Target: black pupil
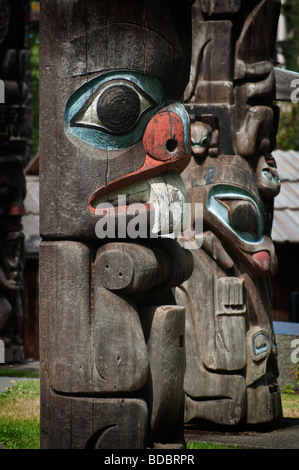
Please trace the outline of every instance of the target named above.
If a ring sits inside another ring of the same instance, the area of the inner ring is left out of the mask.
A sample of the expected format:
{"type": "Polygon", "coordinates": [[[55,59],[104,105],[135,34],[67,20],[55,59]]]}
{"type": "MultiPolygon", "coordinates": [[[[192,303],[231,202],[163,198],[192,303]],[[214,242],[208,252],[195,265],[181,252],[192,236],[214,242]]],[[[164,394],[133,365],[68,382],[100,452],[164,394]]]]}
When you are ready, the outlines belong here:
{"type": "Polygon", "coordinates": [[[105,127],[112,132],[117,133],[123,133],[128,131],[135,125],[139,118],[141,109],[140,108],[140,100],[139,96],[135,90],[129,86],[123,84],[121,85],[117,85],[111,86],[103,92],[99,98],[97,105],[97,113],[100,120],[105,127]]]}

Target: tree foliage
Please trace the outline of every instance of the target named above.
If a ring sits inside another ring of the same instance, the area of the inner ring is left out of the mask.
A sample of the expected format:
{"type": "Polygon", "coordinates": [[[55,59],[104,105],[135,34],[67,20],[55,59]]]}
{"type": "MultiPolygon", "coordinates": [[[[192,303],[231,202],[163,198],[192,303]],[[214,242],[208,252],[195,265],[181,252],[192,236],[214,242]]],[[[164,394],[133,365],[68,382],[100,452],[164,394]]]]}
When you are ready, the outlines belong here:
{"type": "MultiPolygon", "coordinates": [[[[287,33],[287,38],[280,45],[280,49],[284,56],[285,60],[286,69],[299,73],[299,0],[285,0],[282,6],[281,12],[285,16],[287,33]]],[[[281,107],[279,127],[277,135],[277,143],[276,147],[282,150],[299,150],[299,103],[295,104],[291,104],[288,109],[281,107]]]]}
{"type": "Polygon", "coordinates": [[[294,71],[299,72],[299,43],[298,39],[299,35],[299,4],[298,0],[286,0],[282,6],[282,12],[285,16],[287,29],[287,37],[285,41],[282,45],[282,48],[286,63],[286,69],[294,71]]]}
{"type": "Polygon", "coordinates": [[[299,150],[299,104],[291,104],[289,110],[282,110],[280,113],[279,129],[276,138],[276,147],[281,150],[299,150]]]}

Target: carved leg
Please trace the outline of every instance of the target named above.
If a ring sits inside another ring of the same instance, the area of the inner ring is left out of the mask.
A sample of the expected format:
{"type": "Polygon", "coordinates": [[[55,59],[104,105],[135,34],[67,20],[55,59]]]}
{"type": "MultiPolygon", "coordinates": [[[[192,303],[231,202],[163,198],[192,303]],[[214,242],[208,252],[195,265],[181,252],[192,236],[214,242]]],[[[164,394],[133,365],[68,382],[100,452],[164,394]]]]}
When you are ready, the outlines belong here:
{"type": "Polygon", "coordinates": [[[184,401],[183,384],[185,368],[185,311],[183,307],[172,306],[145,307],[141,312],[141,321],[146,339],[150,370],[145,387],[145,395],[149,404],[150,426],[149,441],[151,446],[163,448],[182,448],[184,443],[183,426],[183,405],[184,401]]]}
{"type": "MultiPolygon", "coordinates": [[[[167,266],[168,253],[164,254],[161,249],[154,253],[150,248],[131,244],[111,243],[100,248],[93,263],[91,248],[79,242],[61,241],[57,242],[42,242],[40,254],[44,269],[41,274],[40,287],[42,293],[41,308],[43,315],[41,323],[41,441],[42,448],[143,448],[161,443],[166,446],[183,446],[183,379],[185,367],[184,328],[184,308],[175,305],[139,308],[137,292],[144,292],[146,299],[149,288],[172,277],[166,268],[160,276],[152,276],[158,267],[167,266]]],[[[184,273],[189,275],[191,267],[188,255],[184,273]]],[[[178,246],[178,251],[182,259],[185,251],[178,246]]]]}

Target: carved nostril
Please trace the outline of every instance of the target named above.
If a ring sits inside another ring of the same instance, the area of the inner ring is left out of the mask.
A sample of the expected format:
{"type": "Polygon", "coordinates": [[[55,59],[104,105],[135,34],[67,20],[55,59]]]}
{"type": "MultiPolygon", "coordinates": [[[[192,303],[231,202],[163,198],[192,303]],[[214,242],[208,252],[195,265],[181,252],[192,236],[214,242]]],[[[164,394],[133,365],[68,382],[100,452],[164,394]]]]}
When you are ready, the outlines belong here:
{"type": "Polygon", "coordinates": [[[169,152],[173,152],[177,149],[178,143],[176,139],[171,139],[173,138],[169,139],[168,139],[166,143],[166,147],[169,152]]]}

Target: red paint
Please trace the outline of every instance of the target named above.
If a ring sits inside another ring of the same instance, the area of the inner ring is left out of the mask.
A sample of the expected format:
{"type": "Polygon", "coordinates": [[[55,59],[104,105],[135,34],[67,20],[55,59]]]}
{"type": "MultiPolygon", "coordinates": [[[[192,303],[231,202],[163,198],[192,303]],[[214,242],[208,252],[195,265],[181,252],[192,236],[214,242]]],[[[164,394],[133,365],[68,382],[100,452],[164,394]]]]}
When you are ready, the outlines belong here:
{"type": "Polygon", "coordinates": [[[270,254],[266,251],[262,251],[255,253],[252,257],[257,267],[266,274],[270,274],[271,272],[271,263],[270,254]]]}
{"type": "Polygon", "coordinates": [[[25,208],[21,208],[18,206],[15,206],[11,207],[7,215],[10,216],[22,216],[26,215],[26,211],[25,208]]]}
{"type": "Polygon", "coordinates": [[[172,112],[164,111],[156,115],[151,119],[146,128],[143,139],[143,143],[146,154],[156,160],[167,162],[173,162],[185,157],[184,130],[183,124],[179,116],[172,112]]]}

